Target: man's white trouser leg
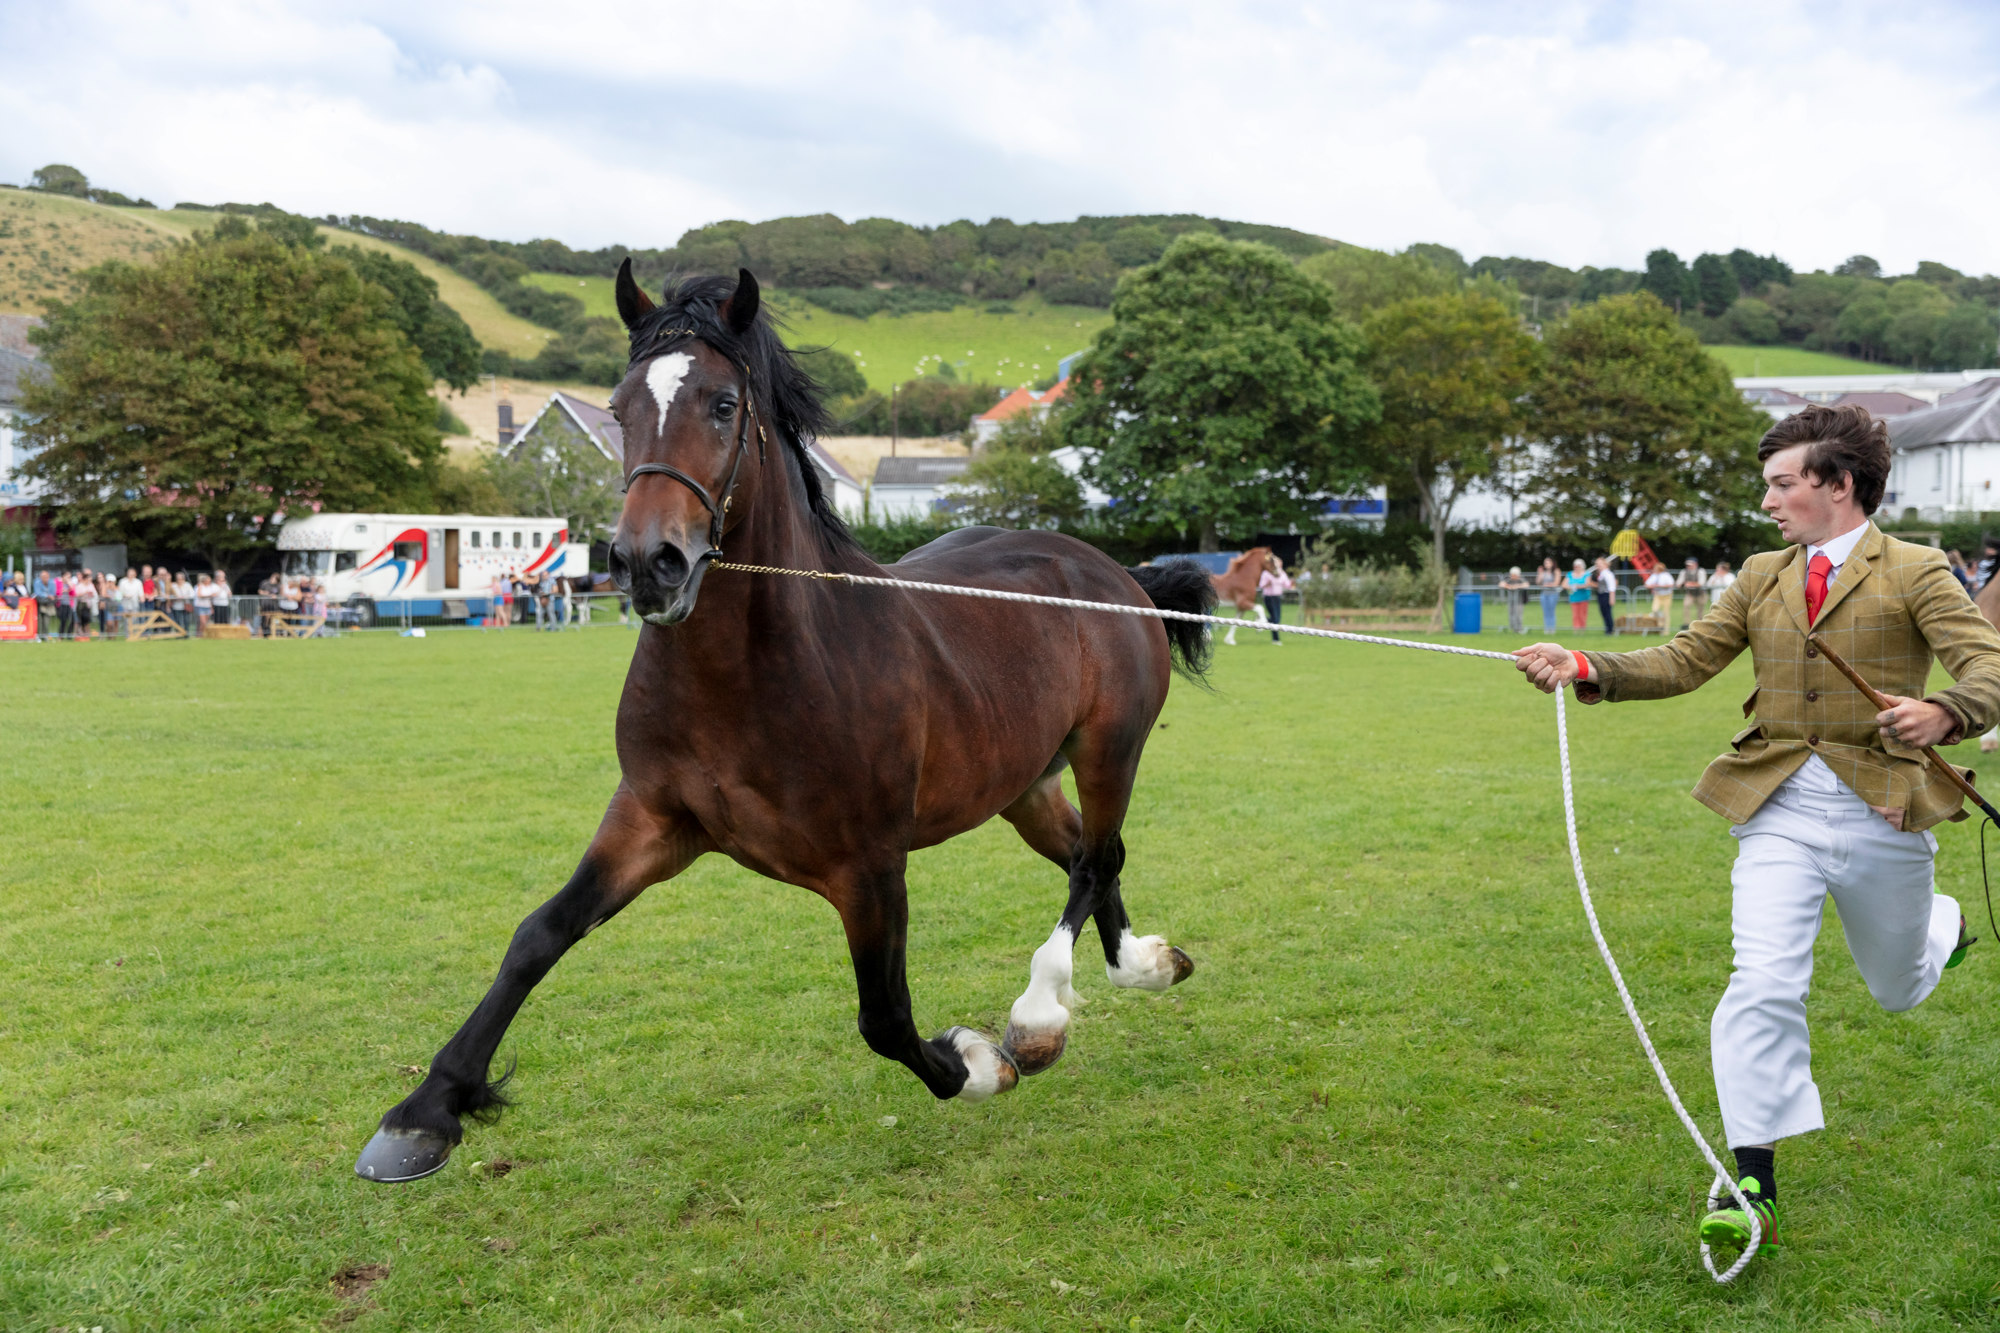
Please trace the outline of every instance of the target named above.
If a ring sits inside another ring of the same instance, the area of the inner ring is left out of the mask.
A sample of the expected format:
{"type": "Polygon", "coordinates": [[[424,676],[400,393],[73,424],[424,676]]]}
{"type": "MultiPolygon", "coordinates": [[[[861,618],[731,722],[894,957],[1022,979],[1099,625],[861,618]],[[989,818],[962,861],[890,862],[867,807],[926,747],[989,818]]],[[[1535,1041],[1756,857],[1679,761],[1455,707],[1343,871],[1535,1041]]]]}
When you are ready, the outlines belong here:
{"type": "Polygon", "coordinates": [[[1740,850],[1732,874],[1735,969],[1712,1019],[1712,1064],[1728,1143],[1732,1147],[1761,1144],[1824,1127],[1820,1096],[1811,1074],[1806,1008],[1816,939],[1827,893],[1835,899],[1851,955],[1878,1003],[1893,1013],[1913,1008],[1933,991],[1958,937],[1960,908],[1953,898],[1934,893],[1932,834],[1897,832],[1818,763],[1818,775],[1802,772],[1735,831],[1740,850]]]}

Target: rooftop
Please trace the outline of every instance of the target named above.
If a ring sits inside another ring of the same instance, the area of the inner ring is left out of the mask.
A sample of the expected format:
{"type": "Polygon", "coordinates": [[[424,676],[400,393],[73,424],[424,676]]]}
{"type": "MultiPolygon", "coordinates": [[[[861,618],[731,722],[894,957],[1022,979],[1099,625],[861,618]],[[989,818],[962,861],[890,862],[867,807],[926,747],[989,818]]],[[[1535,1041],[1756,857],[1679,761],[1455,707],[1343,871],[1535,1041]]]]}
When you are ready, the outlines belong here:
{"type": "Polygon", "coordinates": [[[880,459],[873,479],[876,487],[887,485],[933,486],[957,480],[969,465],[970,459],[962,457],[915,457],[900,456],[880,459]]]}

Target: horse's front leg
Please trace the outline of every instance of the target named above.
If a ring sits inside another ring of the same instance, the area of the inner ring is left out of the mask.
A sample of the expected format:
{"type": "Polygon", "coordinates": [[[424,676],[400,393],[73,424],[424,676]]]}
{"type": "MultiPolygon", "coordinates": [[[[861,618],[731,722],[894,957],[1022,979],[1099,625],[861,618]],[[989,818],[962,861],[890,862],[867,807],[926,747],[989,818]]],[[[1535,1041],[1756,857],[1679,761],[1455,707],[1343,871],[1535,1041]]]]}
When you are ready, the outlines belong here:
{"type": "Polygon", "coordinates": [[[461,1116],[490,1121],[505,1104],[499,1085],[487,1077],[501,1038],[529,993],[572,945],[628,904],[647,887],[675,875],[710,847],[698,825],[684,814],[663,815],[644,809],[628,789],[621,786],[580,864],[565,887],[526,917],[515,931],[492,986],[465,1023],[436,1056],[420,1086],[386,1114],[356,1163],[356,1174],[381,1183],[414,1180],[439,1170],[462,1137],[461,1116]]]}
{"type": "Polygon", "coordinates": [[[903,869],[899,864],[894,870],[857,876],[827,887],[826,894],[841,915],[856,976],[859,1000],[859,1030],[873,1052],[907,1065],[937,1098],[978,1102],[1011,1089],[1020,1077],[1012,1060],[990,1039],[966,1027],[953,1027],[933,1039],[923,1040],[914,1021],[906,971],[907,899],[903,869]]]}

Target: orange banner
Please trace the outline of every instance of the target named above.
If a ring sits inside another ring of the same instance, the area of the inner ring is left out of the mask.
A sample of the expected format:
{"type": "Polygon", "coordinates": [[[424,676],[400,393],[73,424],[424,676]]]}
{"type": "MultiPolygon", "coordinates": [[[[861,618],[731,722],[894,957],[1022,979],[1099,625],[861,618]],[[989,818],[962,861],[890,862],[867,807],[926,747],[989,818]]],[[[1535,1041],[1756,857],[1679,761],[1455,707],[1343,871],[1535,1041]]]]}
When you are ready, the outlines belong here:
{"type": "Polygon", "coordinates": [[[8,607],[4,602],[0,602],[0,640],[35,640],[38,634],[37,604],[33,599],[23,598],[18,607],[8,607]]]}

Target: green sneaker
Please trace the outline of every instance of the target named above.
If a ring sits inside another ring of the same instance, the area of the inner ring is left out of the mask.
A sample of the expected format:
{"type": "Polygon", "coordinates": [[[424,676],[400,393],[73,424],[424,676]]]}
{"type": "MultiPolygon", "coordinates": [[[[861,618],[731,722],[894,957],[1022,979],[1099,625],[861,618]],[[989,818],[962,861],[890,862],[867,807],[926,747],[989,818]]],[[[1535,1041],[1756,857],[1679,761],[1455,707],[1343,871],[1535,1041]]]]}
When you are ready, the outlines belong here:
{"type": "Polygon", "coordinates": [[[1965,918],[1962,914],[1958,941],[1944,966],[1946,970],[1957,967],[1964,959],[1970,947],[1978,941],[1978,937],[1969,937],[1965,918]]]}
{"type": "MultiPolygon", "coordinates": [[[[1732,1249],[1740,1253],[1752,1236],[1750,1222],[1743,1209],[1735,1205],[1733,1198],[1725,1196],[1721,1206],[1707,1214],[1700,1226],[1699,1234],[1701,1241],[1715,1247],[1732,1249]]],[[[1739,1188],[1750,1200],[1762,1228],[1758,1255],[1764,1257],[1775,1256],[1779,1250],[1780,1224],[1774,1203],[1761,1198],[1761,1186],[1755,1178],[1746,1176],[1739,1183],[1739,1188]]]]}

